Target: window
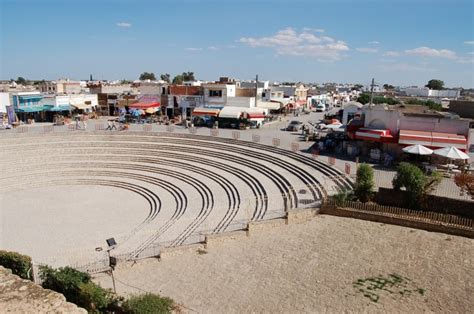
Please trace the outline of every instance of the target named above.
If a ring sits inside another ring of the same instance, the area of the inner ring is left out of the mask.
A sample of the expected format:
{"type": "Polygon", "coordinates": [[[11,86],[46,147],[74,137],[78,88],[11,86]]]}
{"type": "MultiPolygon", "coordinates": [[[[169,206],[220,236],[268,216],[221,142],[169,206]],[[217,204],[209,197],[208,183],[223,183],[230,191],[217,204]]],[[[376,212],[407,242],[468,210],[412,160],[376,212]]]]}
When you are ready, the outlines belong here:
{"type": "Polygon", "coordinates": [[[266,93],[264,91],[262,94],[262,98],[266,97],[266,93]]]}
{"type": "Polygon", "coordinates": [[[222,90],[209,90],[209,97],[222,97],[222,90]]]}

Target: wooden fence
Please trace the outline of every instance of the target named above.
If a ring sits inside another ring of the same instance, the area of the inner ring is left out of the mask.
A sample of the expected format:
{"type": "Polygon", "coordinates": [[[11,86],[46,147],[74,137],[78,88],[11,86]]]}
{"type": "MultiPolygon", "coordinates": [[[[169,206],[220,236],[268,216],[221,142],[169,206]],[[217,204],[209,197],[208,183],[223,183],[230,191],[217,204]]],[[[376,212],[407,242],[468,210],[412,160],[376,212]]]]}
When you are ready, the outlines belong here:
{"type": "Polygon", "coordinates": [[[473,219],[435,212],[415,210],[390,206],[385,206],[377,204],[349,201],[337,202],[333,199],[326,199],[323,204],[321,211],[322,214],[359,218],[369,220],[390,223],[432,231],[449,233],[474,238],[474,223],[473,219]]]}

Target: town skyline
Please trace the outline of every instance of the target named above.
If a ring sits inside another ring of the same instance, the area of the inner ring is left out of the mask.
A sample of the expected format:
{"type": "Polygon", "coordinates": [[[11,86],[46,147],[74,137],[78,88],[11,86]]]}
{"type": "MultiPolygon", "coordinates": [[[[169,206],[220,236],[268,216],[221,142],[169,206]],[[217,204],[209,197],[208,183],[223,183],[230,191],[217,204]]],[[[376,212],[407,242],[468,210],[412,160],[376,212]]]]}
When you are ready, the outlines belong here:
{"type": "Polygon", "coordinates": [[[1,80],[15,79],[20,76],[34,80],[50,80],[65,77],[73,79],[87,79],[92,72],[94,79],[135,80],[141,72],[169,73],[173,76],[184,71],[193,71],[198,79],[210,81],[224,75],[242,79],[253,79],[258,72],[260,79],[269,81],[340,82],[368,84],[373,76],[381,84],[387,83],[402,86],[423,86],[432,78],[442,79],[448,87],[474,88],[474,68],[473,3],[469,1],[361,1],[356,4],[346,1],[327,2],[290,1],[242,1],[238,3],[207,1],[158,1],[114,1],[83,2],[45,1],[6,1],[1,3],[2,21],[1,80]],[[18,23],[18,16],[22,16],[22,23],[18,23]],[[292,10],[299,14],[291,15],[292,10]]]}

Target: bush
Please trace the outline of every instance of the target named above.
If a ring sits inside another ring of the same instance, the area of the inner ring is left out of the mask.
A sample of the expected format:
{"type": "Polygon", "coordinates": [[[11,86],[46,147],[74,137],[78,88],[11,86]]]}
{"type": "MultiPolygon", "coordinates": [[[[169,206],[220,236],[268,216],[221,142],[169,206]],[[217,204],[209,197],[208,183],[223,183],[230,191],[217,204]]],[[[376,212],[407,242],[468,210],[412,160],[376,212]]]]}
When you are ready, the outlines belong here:
{"type": "Polygon", "coordinates": [[[0,265],[12,270],[12,273],[21,277],[25,279],[31,279],[30,272],[32,265],[31,257],[14,252],[4,251],[0,250],[0,265]]]}
{"type": "Polygon", "coordinates": [[[357,170],[356,179],[354,193],[358,200],[365,202],[369,201],[372,197],[374,192],[374,172],[371,166],[367,164],[360,164],[357,170]]]}
{"type": "Polygon", "coordinates": [[[81,272],[69,267],[54,269],[48,266],[40,267],[40,276],[43,281],[42,286],[45,288],[50,289],[63,294],[67,301],[71,302],[90,311],[105,311],[109,305],[115,302],[114,295],[108,290],[102,288],[93,282],[92,282],[89,274],[81,272]]]}
{"type": "Polygon", "coordinates": [[[148,293],[143,295],[133,296],[123,303],[123,309],[126,314],[127,313],[134,314],[171,313],[173,306],[173,302],[171,299],[148,293]]]}
{"type": "Polygon", "coordinates": [[[345,189],[343,190],[332,196],[332,197],[335,201],[337,205],[343,205],[344,202],[353,200],[354,196],[352,191],[347,189],[345,189]]]}
{"type": "Polygon", "coordinates": [[[403,188],[409,193],[408,206],[414,208],[420,207],[423,200],[423,196],[434,190],[441,181],[443,177],[438,172],[434,172],[431,176],[426,176],[421,169],[416,166],[409,163],[403,162],[397,167],[397,173],[392,182],[393,188],[396,190],[403,188]]]}

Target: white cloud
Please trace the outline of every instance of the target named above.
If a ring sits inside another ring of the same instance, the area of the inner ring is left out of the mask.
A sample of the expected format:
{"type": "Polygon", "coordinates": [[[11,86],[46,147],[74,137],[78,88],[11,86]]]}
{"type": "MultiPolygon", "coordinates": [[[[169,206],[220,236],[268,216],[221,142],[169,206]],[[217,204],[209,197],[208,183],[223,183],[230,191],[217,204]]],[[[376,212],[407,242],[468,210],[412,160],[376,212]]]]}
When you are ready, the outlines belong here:
{"type": "Polygon", "coordinates": [[[219,50],[219,48],[215,46],[210,46],[206,49],[215,51],[219,50]]]}
{"type": "Polygon", "coordinates": [[[400,56],[400,53],[396,51],[386,51],[383,55],[383,56],[394,57],[400,56]]]}
{"type": "Polygon", "coordinates": [[[392,72],[396,71],[401,72],[435,72],[438,70],[426,67],[422,67],[405,63],[386,63],[384,64],[379,65],[379,68],[383,71],[392,72]]]}
{"type": "Polygon", "coordinates": [[[474,52],[470,52],[467,54],[474,55],[474,52]]]}
{"type": "Polygon", "coordinates": [[[379,41],[369,41],[368,44],[376,45],[380,43],[379,41]]]}
{"type": "Polygon", "coordinates": [[[419,47],[417,48],[408,50],[404,50],[407,55],[410,55],[424,57],[434,57],[452,59],[457,59],[457,56],[455,52],[450,50],[445,49],[441,49],[439,50],[427,47],[419,47]]]}
{"type": "Polygon", "coordinates": [[[368,53],[374,53],[378,52],[378,49],[372,48],[368,48],[365,47],[361,48],[357,48],[355,49],[359,52],[368,53]]]}
{"type": "Polygon", "coordinates": [[[120,22],[116,23],[116,26],[124,28],[129,28],[133,25],[131,23],[125,22],[120,22]]]}
{"type": "Polygon", "coordinates": [[[185,48],[186,51],[201,51],[204,49],[200,48],[190,47],[189,48],[185,48]]]}
{"type": "Polygon", "coordinates": [[[472,41],[464,41],[464,44],[470,45],[474,45],[474,40],[470,40],[472,41]]]}
{"type": "Polygon", "coordinates": [[[326,36],[318,36],[304,29],[300,32],[298,32],[292,28],[286,28],[269,37],[242,37],[238,41],[253,48],[258,47],[265,47],[272,48],[276,51],[277,55],[307,56],[316,58],[319,61],[333,61],[341,59],[343,52],[349,50],[349,48],[345,42],[326,36]]]}
{"type": "Polygon", "coordinates": [[[304,32],[308,32],[323,33],[325,32],[325,30],[321,28],[310,28],[306,27],[302,29],[304,32]]]}

